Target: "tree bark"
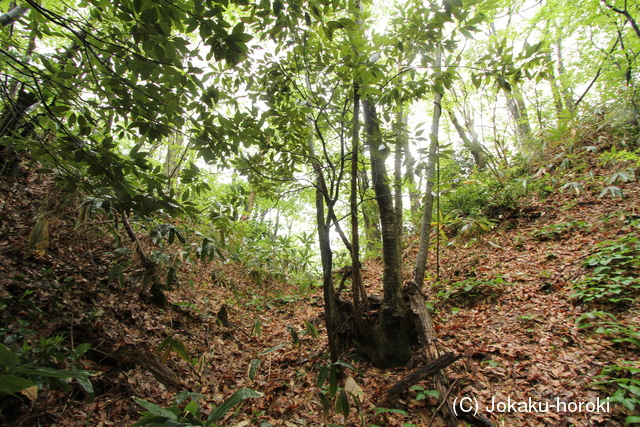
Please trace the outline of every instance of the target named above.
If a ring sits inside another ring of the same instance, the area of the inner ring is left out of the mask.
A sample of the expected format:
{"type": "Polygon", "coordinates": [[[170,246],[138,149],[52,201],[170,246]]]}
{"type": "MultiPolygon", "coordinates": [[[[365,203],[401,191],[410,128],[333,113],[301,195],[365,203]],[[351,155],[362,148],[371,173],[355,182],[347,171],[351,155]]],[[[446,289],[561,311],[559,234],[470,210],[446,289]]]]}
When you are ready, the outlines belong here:
{"type": "MultiPolygon", "coordinates": [[[[556,116],[558,120],[561,120],[563,109],[564,109],[560,92],[557,82],[557,78],[554,71],[553,67],[550,67],[550,71],[549,82],[551,87],[551,91],[555,109],[556,111],[556,116]]],[[[552,62],[551,52],[548,52],[548,58],[549,62],[552,62]]]]}
{"type": "Polygon", "coordinates": [[[367,193],[370,188],[367,171],[362,171],[359,175],[361,184],[360,193],[362,198],[361,202],[361,206],[365,229],[366,241],[366,247],[368,251],[375,251],[382,239],[379,224],[379,210],[376,205],[375,201],[368,197],[367,193]]]}
{"type": "Polygon", "coordinates": [[[373,184],[380,213],[382,232],[384,271],[383,283],[384,295],[384,307],[403,308],[400,263],[400,241],[397,234],[397,225],[398,219],[394,208],[393,197],[386,170],[385,161],[389,150],[381,146],[382,140],[375,106],[367,100],[363,100],[362,104],[369,149],[371,154],[371,164],[373,184]]]}
{"type": "Polygon", "coordinates": [[[157,263],[149,259],[143,249],[129,221],[126,213],[122,211],[122,218],[125,229],[130,239],[136,246],[138,256],[144,269],[144,274],[143,283],[148,284],[152,299],[155,305],[165,309],[169,304],[168,300],[162,289],[163,285],[158,277],[158,267],[157,263]]]}
{"type": "Polygon", "coordinates": [[[29,11],[29,8],[22,7],[16,6],[6,13],[0,16],[0,26],[3,27],[12,24],[29,11]]]}

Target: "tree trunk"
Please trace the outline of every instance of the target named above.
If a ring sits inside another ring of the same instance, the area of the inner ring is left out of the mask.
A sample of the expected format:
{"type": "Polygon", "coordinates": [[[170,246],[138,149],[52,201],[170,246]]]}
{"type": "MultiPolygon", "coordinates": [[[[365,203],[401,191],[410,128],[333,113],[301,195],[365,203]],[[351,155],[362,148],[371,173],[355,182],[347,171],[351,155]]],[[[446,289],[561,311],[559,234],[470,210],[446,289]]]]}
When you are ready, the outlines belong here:
{"type": "MultiPolygon", "coordinates": [[[[403,151],[406,145],[406,126],[402,103],[400,100],[396,108],[395,132],[394,173],[394,190],[395,210],[397,219],[398,235],[401,238],[400,247],[402,247],[403,221],[402,185],[403,179],[402,173],[403,151]]],[[[399,85],[402,86],[402,60],[398,65],[399,85]]]]}
{"type": "MultiPolygon", "coordinates": [[[[430,241],[432,215],[434,200],[433,188],[435,183],[438,143],[439,125],[441,113],[441,102],[443,94],[437,91],[434,96],[434,107],[430,138],[429,152],[429,156],[427,168],[427,181],[425,195],[425,201],[421,227],[420,240],[414,275],[414,280],[420,288],[423,286],[429,245],[430,241]]],[[[440,47],[438,47],[436,58],[436,79],[440,72],[439,68],[442,61],[442,55],[440,47]]]]}
{"type": "Polygon", "coordinates": [[[382,239],[379,224],[379,210],[376,205],[375,201],[370,198],[367,193],[370,188],[367,171],[363,171],[359,174],[361,185],[360,193],[362,198],[361,202],[361,206],[365,229],[366,241],[366,246],[367,250],[372,252],[376,250],[382,239]]]}
{"type": "Polygon", "coordinates": [[[385,160],[388,155],[388,150],[381,146],[382,139],[375,106],[367,100],[363,100],[362,104],[368,145],[370,152],[373,184],[377,202],[379,207],[382,233],[383,255],[383,284],[384,296],[378,324],[372,329],[372,341],[373,347],[368,348],[367,352],[375,365],[384,368],[404,365],[411,358],[410,331],[405,302],[402,297],[402,285],[400,239],[397,232],[398,228],[398,219],[394,208],[393,197],[385,164],[385,160]]]}
{"type": "Polygon", "coordinates": [[[241,218],[240,221],[248,221],[253,211],[257,198],[257,194],[255,190],[251,190],[247,198],[246,206],[241,218]]]}
{"type": "Polygon", "coordinates": [[[531,129],[525,103],[521,93],[515,86],[512,93],[512,96],[507,96],[507,107],[514,121],[516,128],[517,139],[520,147],[523,147],[529,139],[531,134],[531,129]]]}
{"type": "Polygon", "coordinates": [[[565,70],[562,53],[562,37],[560,34],[557,39],[556,46],[556,54],[558,66],[558,77],[560,84],[561,90],[565,103],[567,110],[573,114],[575,111],[575,103],[571,89],[568,84],[565,74],[565,70]]]}
{"type": "MultiPolygon", "coordinates": [[[[408,296],[410,309],[414,316],[418,338],[424,350],[428,361],[433,362],[439,359],[441,355],[437,345],[437,339],[434,325],[426,306],[426,298],[415,281],[410,281],[405,288],[405,294],[408,296]]],[[[435,375],[434,381],[436,389],[440,395],[440,399],[445,402],[442,406],[443,416],[444,419],[450,427],[457,427],[458,423],[452,406],[447,397],[450,387],[450,383],[446,374],[442,371],[438,371],[435,375]]]]}
{"type": "MultiPolygon", "coordinates": [[[[563,109],[564,109],[560,92],[557,82],[557,78],[554,71],[553,67],[550,67],[550,71],[549,82],[551,87],[551,91],[554,105],[556,112],[556,116],[558,120],[561,120],[563,109]]],[[[548,54],[548,61],[552,63],[551,51],[548,54]]]]}

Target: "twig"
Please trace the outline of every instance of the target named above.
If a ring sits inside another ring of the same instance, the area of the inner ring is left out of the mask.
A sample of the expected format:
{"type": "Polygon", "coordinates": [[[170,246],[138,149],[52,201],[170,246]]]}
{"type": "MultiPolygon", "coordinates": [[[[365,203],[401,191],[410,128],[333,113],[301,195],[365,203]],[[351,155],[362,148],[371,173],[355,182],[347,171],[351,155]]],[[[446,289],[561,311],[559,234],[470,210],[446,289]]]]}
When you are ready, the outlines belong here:
{"type": "Polygon", "coordinates": [[[450,393],[457,381],[457,379],[455,379],[447,391],[446,395],[442,398],[440,403],[439,405],[433,413],[433,414],[427,427],[430,427],[433,423],[438,412],[445,403],[447,403],[447,400],[450,393]]]}

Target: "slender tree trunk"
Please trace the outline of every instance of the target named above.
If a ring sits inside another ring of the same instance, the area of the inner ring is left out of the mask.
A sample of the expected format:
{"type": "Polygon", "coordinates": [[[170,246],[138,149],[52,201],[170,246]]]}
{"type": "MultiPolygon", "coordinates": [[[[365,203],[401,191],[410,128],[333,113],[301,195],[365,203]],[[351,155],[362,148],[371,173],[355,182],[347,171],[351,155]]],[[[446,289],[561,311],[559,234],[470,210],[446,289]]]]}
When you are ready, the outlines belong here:
{"type": "Polygon", "coordinates": [[[315,195],[316,217],[323,275],[323,288],[325,320],[332,362],[337,362],[340,355],[339,346],[335,330],[340,321],[340,316],[333,282],[332,267],[332,253],[330,241],[330,226],[331,220],[330,215],[325,215],[325,199],[328,198],[327,188],[321,165],[316,159],[313,141],[313,136],[309,136],[308,146],[312,159],[312,164],[316,177],[316,190],[315,195]]]}
{"type": "Polygon", "coordinates": [[[507,95],[507,104],[508,110],[515,124],[518,143],[521,147],[525,145],[526,141],[530,138],[531,130],[524,100],[520,91],[515,88],[511,96],[507,95]]]}
{"type": "Polygon", "coordinates": [[[366,247],[368,251],[375,251],[382,239],[379,224],[379,210],[376,205],[375,201],[370,199],[368,195],[370,187],[368,174],[366,170],[359,174],[361,186],[360,190],[362,211],[364,222],[366,238],[366,247]]]}
{"type": "MultiPolygon", "coordinates": [[[[395,133],[394,172],[394,191],[395,209],[398,227],[397,233],[401,240],[400,246],[402,249],[403,221],[403,212],[402,189],[403,178],[402,174],[403,152],[406,145],[406,126],[402,102],[399,102],[396,108],[395,133]]],[[[402,60],[398,65],[399,83],[397,84],[402,85],[402,60]]]]}
{"type": "Polygon", "coordinates": [[[562,51],[562,37],[560,34],[557,39],[556,46],[556,55],[558,67],[558,78],[560,83],[561,91],[565,104],[565,106],[569,112],[573,114],[575,111],[575,102],[573,99],[573,94],[567,82],[566,73],[563,60],[562,51]]]}
{"type": "Polygon", "coordinates": [[[9,25],[13,23],[24,15],[29,11],[29,8],[15,6],[8,12],[0,16],[0,26],[3,27],[9,25]]]}
{"type": "Polygon", "coordinates": [[[515,93],[515,98],[522,121],[521,127],[525,140],[530,139],[531,135],[531,127],[528,112],[524,98],[522,93],[518,88],[515,93]]]}
{"type": "Polygon", "coordinates": [[[254,206],[257,199],[257,194],[255,190],[251,190],[247,198],[246,208],[245,209],[240,220],[241,221],[248,221],[253,211],[254,206]]]}
{"type": "Polygon", "coordinates": [[[384,268],[383,286],[384,290],[384,306],[389,307],[404,307],[402,299],[400,261],[400,241],[397,232],[397,218],[393,202],[393,197],[386,170],[385,161],[388,154],[379,148],[382,140],[375,106],[366,99],[362,102],[369,149],[371,153],[371,165],[374,189],[380,212],[382,232],[384,268]]]}
{"type": "Polygon", "coordinates": [[[167,151],[164,164],[165,175],[168,177],[168,186],[169,190],[173,188],[176,180],[179,175],[182,168],[184,154],[186,151],[182,153],[183,145],[183,139],[180,132],[176,131],[173,135],[172,141],[166,144],[167,151]]]}
{"type": "Polygon", "coordinates": [[[122,211],[122,220],[126,231],[130,239],[136,247],[138,256],[144,269],[143,283],[149,286],[149,290],[151,294],[154,304],[163,308],[167,307],[169,303],[167,298],[163,291],[163,286],[159,277],[158,266],[156,262],[149,259],[145,253],[128,219],[126,212],[122,211]]]}
{"type": "MultiPolygon", "coordinates": [[[[429,156],[427,168],[427,181],[425,193],[425,201],[422,219],[419,245],[414,274],[414,280],[421,289],[423,287],[426,268],[426,264],[430,239],[432,217],[434,201],[433,189],[435,184],[438,143],[439,127],[441,112],[441,102],[443,94],[439,92],[435,92],[433,106],[434,106],[430,138],[429,152],[429,156]]],[[[435,69],[436,69],[436,79],[440,72],[440,68],[442,60],[442,55],[440,46],[438,46],[435,69]]]]}
{"type": "MultiPolygon", "coordinates": [[[[564,108],[563,105],[560,91],[558,87],[557,80],[554,71],[552,67],[550,67],[550,71],[549,82],[551,87],[551,91],[557,118],[559,120],[561,120],[562,114],[564,108]]],[[[551,57],[551,52],[549,52],[548,57],[549,62],[553,61],[551,57]]]]}
{"type": "Polygon", "coordinates": [[[361,268],[359,257],[359,234],[358,211],[358,166],[359,144],[359,125],[360,95],[358,89],[358,85],[354,83],[353,123],[351,153],[351,179],[350,198],[352,246],[351,254],[352,266],[352,296],[354,312],[354,317],[359,335],[368,340],[368,335],[363,318],[363,310],[368,310],[369,305],[362,279],[361,268]]]}

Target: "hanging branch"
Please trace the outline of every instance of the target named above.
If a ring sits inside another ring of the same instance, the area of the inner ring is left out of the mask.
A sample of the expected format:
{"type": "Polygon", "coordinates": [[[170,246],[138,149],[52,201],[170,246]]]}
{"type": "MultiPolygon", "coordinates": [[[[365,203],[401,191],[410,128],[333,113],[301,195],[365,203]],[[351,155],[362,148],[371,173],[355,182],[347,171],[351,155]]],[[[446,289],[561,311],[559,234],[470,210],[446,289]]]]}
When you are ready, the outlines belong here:
{"type": "Polygon", "coordinates": [[[29,8],[22,7],[16,6],[8,12],[0,16],[0,27],[4,27],[13,23],[28,12],[29,8]]]}
{"type": "MultiPolygon", "coordinates": [[[[575,107],[577,107],[589,91],[601,74],[602,72],[603,66],[601,65],[598,69],[596,74],[592,80],[583,93],[575,103],[575,107]]],[[[614,43],[607,56],[612,54],[617,46],[618,42],[619,42],[619,38],[616,38],[615,42],[614,43]]]]}
{"type": "Polygon", "coordinates": [[[609,4],[604,0],[602,0],[602,3],[608,8],[619,14],[624,15],[627,20],[635,32],[638,37],[640,38],[640,29],[637,24],[635,20],[631,15],[626,9],[619,9],[614,6],[609,4]]]}
{"type": "Polygon", "coordinates": [[[149,289],[155,304],[161,307],[165,307],[168,305],[168,301],[162,289],[158,276],[158,268],[157,263],[149,259],[141,245],[129,221],[127,214],[123,210],[122,214],[122,218],[125,229],[130,239],[135,245],[137,254],[141,262],[145,272],[146,277],[151,283],[149,289]]]}

